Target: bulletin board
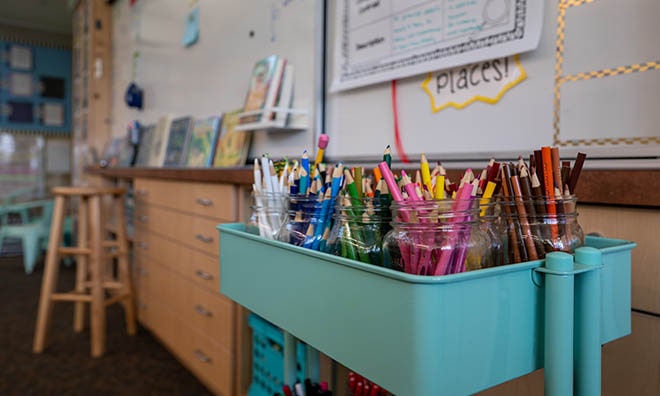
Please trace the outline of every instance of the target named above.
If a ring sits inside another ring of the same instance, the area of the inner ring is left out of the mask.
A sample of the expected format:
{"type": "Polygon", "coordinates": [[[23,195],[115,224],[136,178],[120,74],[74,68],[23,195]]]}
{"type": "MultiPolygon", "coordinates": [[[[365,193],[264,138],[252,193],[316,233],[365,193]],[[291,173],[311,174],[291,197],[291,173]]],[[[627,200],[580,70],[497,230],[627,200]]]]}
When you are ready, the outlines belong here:
{"type": "Polygon", "coordinates": [[[71,128],[71,50],[56,48],[0,39],[0,130],[15,132],[29,132],[59,135],[69,135],[71,128]]]}
{"type": "MultiPolygon", "coordinates": [[[[434,103],[430,95],[443,80],[438,69],[395,81],[395,102],[391,81],[327,94],[327,132],[332,139],[326,154],[330,157],[363,160],[378,160],[387,144],[395,146],[393,102],[396,104],[401,147],[411,160],[417,160],[423,151],[431,159],[445,161],[482,160],[493,155],[500,159],[514,159],[542,146],[558,145],[563,156],[571,157],[578,151],[586,151],[591,158],[613,159],[648,159],[657,166],[660,155],[660,73],[660,49],[653,38],[660,36],[660,28],[654,17],[660,14],[660,2],[653,0],[632,0],[623,5],[619,0],[545,0],[540,41],[537,48],[505,61],[520,66],[515,82],[488,98],[446,104],[434,103]]],[[[329,50],[334,51],[341,19],[336,2],[332,1],[328,12],[329,50]]],[[[474,70],[481,71],[484,66],[475,64],[474,70]]]]}
{"type": "Polygon", "coordinates": [[[308,0],[222,0],[183,1],[179,0],[139,0],[132,6],[128,0],[119,0],[113,6],[113,111],[112,120],[113,136],[125,134],[127,121],[137,120],[144,124],[155,123],[162,115],[206,117],[242,108],[246,97],[251,72],[255,62],[272,54],[284,57],[295,67],[293,108],[308,112],[307,116],[295,118],[298,125],[307,125],[307,130],[292,132],[254,132],[250,156],[261,156],[264,152],[276,157],[287,155],[299,157],[304,149],[313,148],[317,107],[320,103],[315,95],[322,80],[320,73],[322,46],[317,43],[323,36],[323,2],[308,0]],[[131,81],[135,81],[144,91],[144,107],[141,111],[126,107],[123,95],[131,81]],[[193,45],[185,46],[182,41],[192,5],[198,6],[198,34],[193,45]]]}

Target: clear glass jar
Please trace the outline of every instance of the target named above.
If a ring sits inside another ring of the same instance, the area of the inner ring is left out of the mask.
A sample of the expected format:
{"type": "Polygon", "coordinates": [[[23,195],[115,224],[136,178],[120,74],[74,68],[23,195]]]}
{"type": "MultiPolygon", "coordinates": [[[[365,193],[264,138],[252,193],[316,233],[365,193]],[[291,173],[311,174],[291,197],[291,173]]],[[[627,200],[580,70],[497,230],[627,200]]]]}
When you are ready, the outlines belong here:
{"type": "Polygon", "coordinates": [[[333,216],[333,226],[328,236],[324,251],[331,254],[380,266],[383,265],[382,245],[383,237],[391,228],[390,224],[391,216],[389,207],[385,206],[379,198],[352,198],[348,196],[339,196],[336,201],[333,216]]]}
{"type": "Polygon", "coordinates": [[[327,225],[326,217],[330,218],[328,208],[331,207],[329,200],[323,200],[322,196],[310,195],[311,196],[295,194],[297,195],[289,195],[286,200],[286,214],[278,235],[278,240],[288,243],[316,250],[318,249],[327,225]]]}
{"type": "Polygon", "coordinates": [[[246,224],[246,231],[253,234],[269,239],[276,239],[285,218],[287,198],[287,194],[283,193],[274,193],[258,192],[253,190],[250,197],[250,204],[251,212],[250,217],[246,224]]]}
{"type": "Polygon", "coordinates": [[[548,197],[538,197],[530,199],[505,198],[501,201],[503,218],[507,231],[507,256],[510,263],[515,263],[539,259],[543,259],[548,252],[559,251],[574,253],[576,248],[584,245],[584,233],[578,221],[577,202],[576,196],[567,196],[562,198],[548,197]]]}
{"type": "Polygon", "coordinates": [[[392,229],[385,237],[383,244],[385,266],[392,269],[418,275],[443,275],[479,269],[493,266],[490,238],[480,226],[478,200],[463,201],[442,200],[444,201],[392,202],[392,229]]]}
{"type": "Polygon", "coordinates": [[[503,222],[501,214],[501,207],[496,197],[479,202],[480,214],[479,218],[481,230],[488,236],[492,261],[485,263],[494,266],[504,265],[508,263],[505,253],[506,233],[506,228],[503,222]]]}

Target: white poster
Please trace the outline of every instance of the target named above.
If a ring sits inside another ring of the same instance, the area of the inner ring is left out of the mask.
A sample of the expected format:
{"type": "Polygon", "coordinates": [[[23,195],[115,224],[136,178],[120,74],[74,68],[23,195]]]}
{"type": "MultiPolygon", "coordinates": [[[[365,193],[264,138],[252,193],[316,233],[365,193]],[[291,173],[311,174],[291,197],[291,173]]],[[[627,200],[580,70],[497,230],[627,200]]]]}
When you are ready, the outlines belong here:
{"type": "Polygon", "coordinates": [[[337,5],[335,18],[337,25],[335,29],[334,72],[331,91],[338,91],[491,59],[500,58],[535,49],[539,42],[542,24],[544,1],[531,0],[340,0],[337,5]]]}

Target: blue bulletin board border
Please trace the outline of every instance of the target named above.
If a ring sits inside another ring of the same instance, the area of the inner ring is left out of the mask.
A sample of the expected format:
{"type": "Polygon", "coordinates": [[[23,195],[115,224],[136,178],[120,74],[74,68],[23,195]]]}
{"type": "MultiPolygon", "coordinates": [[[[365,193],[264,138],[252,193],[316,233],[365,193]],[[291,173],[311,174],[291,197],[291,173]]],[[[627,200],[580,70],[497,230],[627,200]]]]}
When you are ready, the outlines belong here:
{"type": "Polygon", "coordinates": [[[71,49],[44,44],[40,45],[4,37],[0,37],[0,131],[6,132],[39,134],[59,136],[70,135],[72,120],[72,54],[71,49]],[[46,118],[46,108],[50,115],[46,118]]]}

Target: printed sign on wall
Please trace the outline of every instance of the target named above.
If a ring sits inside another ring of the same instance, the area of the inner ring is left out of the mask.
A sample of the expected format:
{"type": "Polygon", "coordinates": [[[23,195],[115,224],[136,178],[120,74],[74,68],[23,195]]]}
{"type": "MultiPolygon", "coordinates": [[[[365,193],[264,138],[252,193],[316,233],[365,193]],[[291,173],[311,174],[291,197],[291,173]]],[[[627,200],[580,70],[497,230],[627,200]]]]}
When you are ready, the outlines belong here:
{"type": "Polygon", "coordinates": [[[526,73],[521,64],[518,55],[494,59],[430,73],[421,86],[430,98],[433,112],[437,112],[450,106],[459,109],[463,108],[476,101],[481,101],[492,104],[497,103],[506,92],[526,78],[526,73]]]}

